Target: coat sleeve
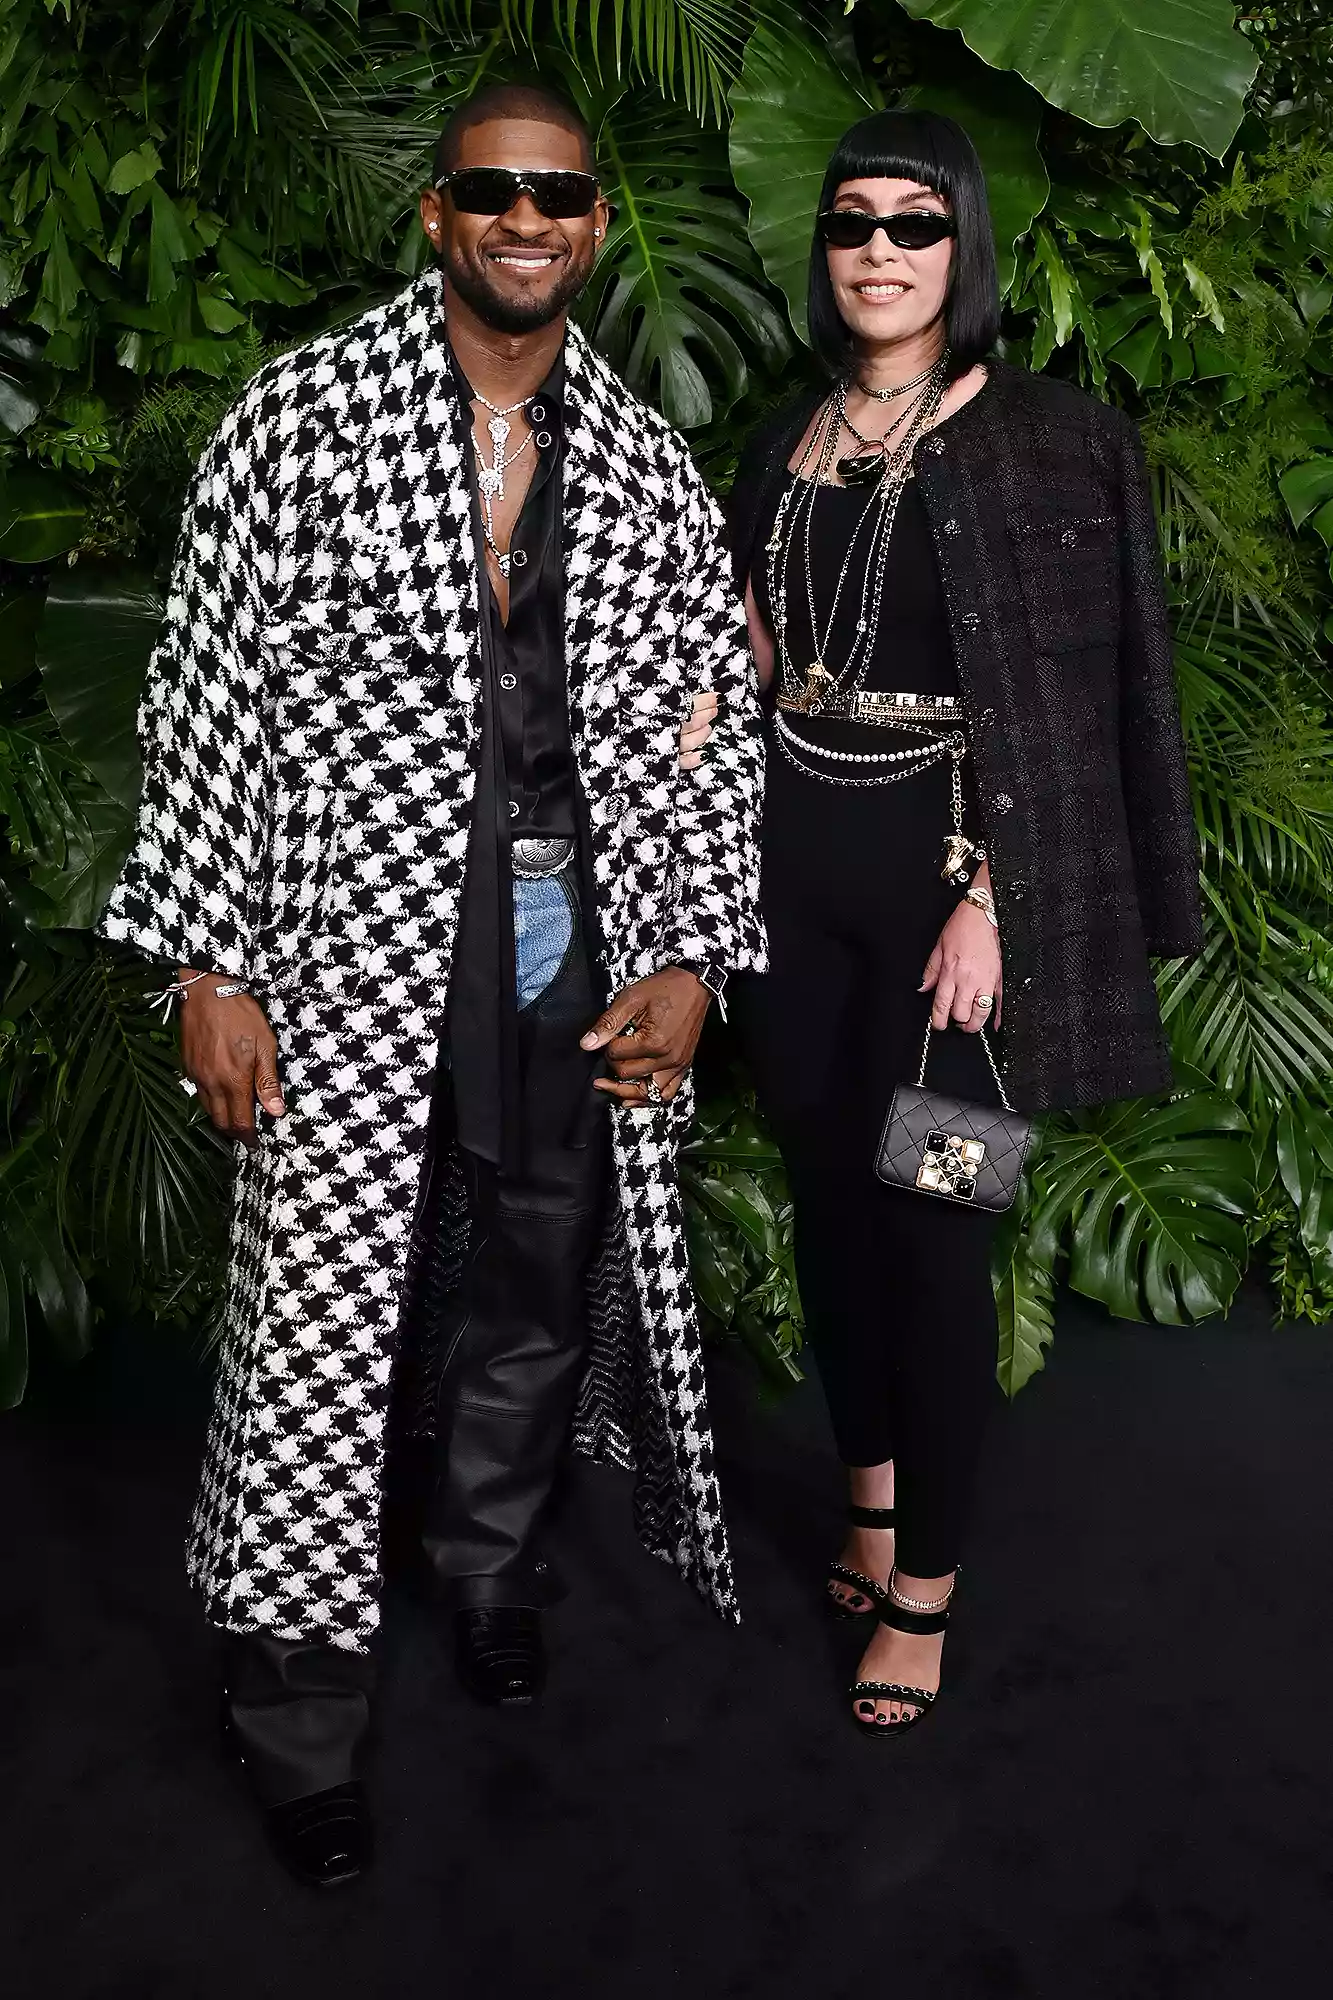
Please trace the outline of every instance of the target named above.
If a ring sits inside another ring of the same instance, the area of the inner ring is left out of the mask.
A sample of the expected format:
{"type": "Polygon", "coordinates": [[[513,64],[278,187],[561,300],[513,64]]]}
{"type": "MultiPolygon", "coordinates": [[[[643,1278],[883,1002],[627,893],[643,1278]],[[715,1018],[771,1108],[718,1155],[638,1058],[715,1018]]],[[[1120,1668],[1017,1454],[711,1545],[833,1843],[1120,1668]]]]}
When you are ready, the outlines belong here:
{"type": "Polygon", "coordinates": [[[1122,783],[1139,900],[1149,951],[1165,957],[1192,956],[1201,949],[1200,851],[1191,804],[1156,523],[1143,448],[1135,425],[1122,418],[1118,427],[1122,602],[1119,724],[1122,783]]]}
{"type": "Polygon", "coordinates": [[[138,720],[144,775],[134,843],[99,927],[104,936],[173,963],[245,977],[252,971],[254,916],[262,890],[267,844],[268,743],[258,569],[264,510],[243,406],[225,420],[197,469],[181,527],[167,602],[165,625],[149,666],[138,720]]]}
{"type": "Polygon", "coordinates": [[[677,892],[664,961],[702,968],[709,965],[728,972],[765,970],[765,941],[759,910],[759,827],[763,788],[763,750],[755,677],[742,608],[734,586],[721,510],[692,466],[687,469],[678,576],[673,593],[687,686],[694,693],[715,689],[721,702],[705,759],[696,769],[677,773],[675,821],[677,892]]]}

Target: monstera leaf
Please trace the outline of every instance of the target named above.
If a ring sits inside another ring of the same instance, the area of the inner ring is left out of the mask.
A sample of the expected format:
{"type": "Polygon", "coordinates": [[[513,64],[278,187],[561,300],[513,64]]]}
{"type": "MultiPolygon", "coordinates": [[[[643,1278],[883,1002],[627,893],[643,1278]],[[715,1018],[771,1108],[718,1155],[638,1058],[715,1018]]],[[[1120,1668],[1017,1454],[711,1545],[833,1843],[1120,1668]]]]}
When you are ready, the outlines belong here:
{"type": "Polygon", "coordinates": [[[748,381],[747,356],[776,371],[791,351],[781,312],[770,296],[730,185],[722,136],[703,132],[687,113],[633,97],[617,104],[601,128],[597,144],[615,216],[580,314],[596,344],[633,388],[656,401],[671,421],[686,429],[701,426],[744,394],[748,381]]]}
{"type": "Polygon", "coordinates": [[[1017,77],[999,73],[971,59],[943,66],[913,95],[912,104],[951,116],[968,132],[983,164],[996,247],[1001,294],[1008,294],[1015,274],[1014,244],[1025,235],[1047,202],[1051,185],[1038,145],[1042,109],[1040,97],[1017,77]]]}
{"type": "MultiPolygon", "coordinates": [[[[794,327],[806,339],[807,270],[818,196],[828,161],[847,126],[881,105],[872,84],[843,72],[830,49],[811,32],[762,22],[751,38],[742,75],[732,91],[731,160],[735,181],[750,202],[750,235],[771,279],[785,291],[794,327]]],[[[1037,145],[1041,100],[1019,78],[999,75],[963,52],[962,59],[939,65],[910,96],[909,103],[954,117],[972,137],[985,171],[1002,289],[1007,291],[1015,274],[1013,247],[1046,203],[1050,183],[1037,145]]]]}
{"type": "Polygon", "coordinates": [[[1163,1101],[1129,1101],[1074,1115],[1048,1131],[1037,1172],[1032,1254],[1050,1269],[1067,1248],[1071,1287],[1105,1304],[1116,1317],[1187,1325],[1227,1309],[1242,1277],[1248,1248],[1244,1220],[1255,1204],[1255,1163],[1247,1118],[1234,1101],[1207,1087],[1163,1101]]]}
{"type": "Polygon", "coordinates": [[[0,476],[0,561],[22,564],[45,563],[67,552],[79,539],[86,515],[86,505],[71,484],[44,468],[20,464],[9,466],[0,476]]]}
{"type": "Polygon", "coordinates": [[[997,1379],[1010,1400],[1045,1364],[1045,1350],[1052,1341],[1054,1330],[1054,1276],[1051,1267],[1036,1256],[1027,1224],[1030,1207],[1029,1190],[1026,1181],[1013,1207],[1002,1218],[992,1244],[992,1272],[999,1327],[997,1379]]]}
{"type": "Polygon", "coordinates": [[[837,142],[851,124],[881,104],[872,87],[841,72],[827,47],[812,34],[793,26],[760,21],[748,44],[742,75],[731,91],[730,160],[735,182],[750,204],[749,234],[768,275],[786,296],[794,328],[806,340],[806,280],[814,221],[822,178],[837,142]]]}
{"type": "Polygon", "coordinates": [[[132,840],[134,814],[117,800],[94,791],[91,797],[78,799],[79,817],[67,833],[60,861],[46,860],[34,865],[32,883],[50,903],[41,920],[45,928],[88,930],[93,929],[112,892],[132,840]]]}
{"type": "Polygon", "coordinates": [[[141,771],[136,731],[137,712],[145,669],[163,617],[163,601],[151,577],[83,564],[56,577],[50,589],[38,641],[38,658],[47,699],[67,743],[116,801],[132,810],[137,802],[141,771]]]}
{"type": "Polygon", "coordinates": [[[1111,127],[1133,117],[1161,144],[1189,142],[1220,158],[1236,133],[1258,61],[1236,29],[1233,0],[901,0],[908,15],[960,32],[966,44],[995,69],[1016,70],[1051,103],[1096,126],[1111,127]]]}

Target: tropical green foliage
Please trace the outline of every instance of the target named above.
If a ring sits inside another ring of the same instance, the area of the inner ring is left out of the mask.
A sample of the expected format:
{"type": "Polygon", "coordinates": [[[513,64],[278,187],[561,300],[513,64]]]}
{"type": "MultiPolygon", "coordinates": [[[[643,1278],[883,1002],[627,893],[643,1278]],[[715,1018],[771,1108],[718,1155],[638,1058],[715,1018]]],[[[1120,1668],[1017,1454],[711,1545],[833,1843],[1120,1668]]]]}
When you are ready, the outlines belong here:
{"type": "MultiPolygon", "coordinates": [[[[1059,1277],[1123,1315],[1186,1323],[1225,1310],[1252,1258],[1269,1271],[1279,1311],[1333,1319],[1333,721],[1326,652],[1333,630],[1333,43],[1322,0],[1236,9],[1226,0],[380,0],[0,0],[0,1079],[0,1406],[23,1394],[31,1310],[65,1354],[84,1351],[98,1310],[144,1309],[197,1324],[217,1294],[225,1161],[177,1080],[172,1034],[144,1003],[152,972],[92,943],[89,931],[124,851],[138,779],[133,715],[190,464],[231,398],[265,357],[392,292],[426,255],[413,207],[443,115],[484,79],[537,69],[572,93],[592,124],[616,220],[582,317],[618,369],[692,434],[706,473],[724,486],[745,430],[804,376],[805,267],[817,189],[836,138],[864,109],[905,100],[949,111],[971,130],[987,168],[1006,305],[1006,353],[1124,404],[1141,424],[1156,479],[1208,906],[1206,952],[1159,975],[1180,1085],[1167,1099],[1052,1119],[996,1245],[1001,1380],[1011,1394],[1044,1362],[1059,1277]]],[[[801,1328],[786,1180],[741,1080],[724,1068],[706,1094],[682,1176],[699,1296],[711,1331],[744,1339],[778,1381],[795,1371],[801,1328]]]]}

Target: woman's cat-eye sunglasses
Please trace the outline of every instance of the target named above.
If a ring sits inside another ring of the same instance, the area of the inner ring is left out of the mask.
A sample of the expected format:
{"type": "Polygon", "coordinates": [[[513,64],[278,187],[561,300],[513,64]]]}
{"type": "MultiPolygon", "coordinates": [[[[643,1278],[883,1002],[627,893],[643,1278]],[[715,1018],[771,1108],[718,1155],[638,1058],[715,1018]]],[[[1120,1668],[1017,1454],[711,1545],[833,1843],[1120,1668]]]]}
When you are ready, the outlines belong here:
{"type": "Polygon", "coordinates": [[[878,230],[884,230],[892,244],[904,250],[923,250],[957,234],[953,217],[934,211],[908,211],[888,216],[876,216],[856,209],[833,209],[822,212],[818,218],[818,227],[823,240],[829,246],[848,249],[866,247],[878,230]]]}
{"type": "Polygon", "coordinates": [[[527,192],[541,215],[548,219],[570,219],[590,214],[598,198],[598,181],[595,174],[574,170],[513,170],[501,167],[481,167],[454,171],[439,178],[434,184],[436,190],[448,189],[458,213],[499,217],[508,213],[527,192]]]}

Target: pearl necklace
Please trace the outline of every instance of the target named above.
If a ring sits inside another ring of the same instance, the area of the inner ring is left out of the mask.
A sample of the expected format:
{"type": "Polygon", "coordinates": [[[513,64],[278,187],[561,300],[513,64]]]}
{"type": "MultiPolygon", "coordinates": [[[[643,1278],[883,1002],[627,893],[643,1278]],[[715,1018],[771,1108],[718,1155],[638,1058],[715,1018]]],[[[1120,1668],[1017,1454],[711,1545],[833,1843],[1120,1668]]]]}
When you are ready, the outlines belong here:
{"type": "Polygon", "coordinates": [[[845,788],[864,788],[900,781],[927,769],[950,755],[955,760],[955,781],[963,739],[955,734],[938,736],[924,730],[917,732],[930,738],[926,743],[901,750],[875,753],[838,751],[810,741],[799,734],[779,711],[776,717],[776,740],[780,752],[793,767],[810,777],[845,788]],[[821,770],[806,763],[796,754],[797,750],[833,763],[903,768],[881,768],[872,775],[856,777],[821,770]]]}

